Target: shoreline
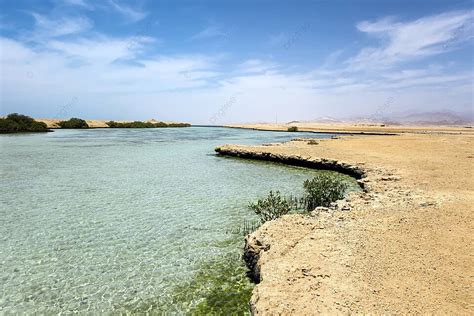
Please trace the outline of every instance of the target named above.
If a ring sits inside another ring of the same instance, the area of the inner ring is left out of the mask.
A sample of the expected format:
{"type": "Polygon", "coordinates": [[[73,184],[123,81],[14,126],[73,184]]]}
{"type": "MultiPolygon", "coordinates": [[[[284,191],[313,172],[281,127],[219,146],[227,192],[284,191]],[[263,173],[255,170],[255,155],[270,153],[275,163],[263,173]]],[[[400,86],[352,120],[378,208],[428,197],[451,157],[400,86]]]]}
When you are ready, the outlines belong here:
{"type": "Polygon", "coordinates": [[[387,125],[347,123],[341,124],[299,123],[294,124],[256,124],[238,125],[240,124],[226,125],[225,127],[231,128],[256,130],[282,132],[287,132],[288,128],[293,126],[298,128],[298,131],[293,133],[304,132],[308,132],[330,134],[353,135],[389,135],[412,134],[467,134],[474,135],[474,130],[472,125],[453,125],[387,125]]]}
{"type": "Polygon", "coordinates": [[[470,286],[468,276],[474,273],[469,253],[472,229],[473,181],[472,176],[474,139],[472,135],[432,134],[417,134],[408,133],[397,136],[361,137],[342,137],[338,139],[321,140],[318,145],[310,145],[300,140],[266,146],[225,145],[215,149],[219,155],[271,161],[314,167],[322,166],[336,171],[357,169],[364,192],[352,193],[345,199],[338,202],[336,208],[313,211],[312,216],[288,215],[263,225],[255,232],[246,237],[244,258],[258,282],[250,303],[253,314],[279,313],[288,314],[355,313],[428,313],[432,312],[467,313],[472,305],[468,290],[470,286]],[[455,170],[449,171],[452,164],[456,166],[455,170]]]}
{"type": "MultiPolygon", "coordinates": [[[[312,130],[304,129],[304,128],[297,131],[291,132],[296,134],[301,133],[327,134],[346,135],[350,136],[351,135],[365,135],[372,136],[379,135],[392,136],[397,135],[397,133],[383,132],[358,131],[340,131],[336,130],[334,131],[312,130]]],[[[288,130],[282,129],[255,127],[235,126],[229,125],[231,126],[223,126],[221,127],[236,129],[242,129],[258,131],[277,132],[289,132],[288,130]]]]}
{"type": "Polygon", "coordinates": [[[356,179],[361,188],[364,189],[364,181],[359,181],[367,176],[365,171],[360,166],[348,164],[344,162],[340,162],[335,160],[321,158],[311,159],[311,157],[304,157],[297,155],[282,155],[265,152],[260,152],[242,149],[236,149],[232,146],[227,145],[215,148],[215,152],[219,155],[254,160],[259,160],[280,163],[286,165],[302,167],[313,169],[334,171],[351,176],[356,179]]]}

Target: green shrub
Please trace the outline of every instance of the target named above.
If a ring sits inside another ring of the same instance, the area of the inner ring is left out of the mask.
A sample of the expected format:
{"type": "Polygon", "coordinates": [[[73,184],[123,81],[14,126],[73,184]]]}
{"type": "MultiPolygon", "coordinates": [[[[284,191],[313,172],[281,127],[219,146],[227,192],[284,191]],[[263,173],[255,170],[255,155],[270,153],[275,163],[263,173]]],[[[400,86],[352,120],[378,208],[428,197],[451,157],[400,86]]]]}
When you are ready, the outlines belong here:
{"type": "Polygon", "coordinates": [[[108,126],[112,128],[154,128],[155,126],[156,125],[150,122],[143,122],[139,121],[129,122],[117,122],[111,121],[107,123],[108,126]]]}
{"type": "Polygon", "coordinates": [[[158,128],[162,128],[169,127],[169,125],[163,122],[159,122],[155,123],[153,127],[158,128]]]}
{"type": "Polygon", "coordinates": [[[290,126],[292,127],[288,127],[287,131],[290,132],[297,132],[298,131],[298,127],[294,126],[290,126]]]}
{"type": "Polygon", "coordinates": [[[176,127],[188,127],[192,125],[185,123],[172,123],[168,124],[163,122],[151,123],[153,122],[143,122],[139,121],[129,122],[123,122],[121,123],[113,121],[110,121],[106,123],[110,128],[155,128],[176,127]]]}
{"type": "Polygon", "coordinates": [[[133,121],[135,122],[130,123],[130,128],[153,128],[155,127],[153,123],[149,122],[133,121]]]}
{"type": "Polygon", "coordinates": [[[57,124],[62,128],[67,129],[80,129],[89,128],[89,126],[86,121],[78,118],[71,118],[70,120],[66,121],[62,121],[57,124]]]}
{"type": "Polygon", "coordinates": [[[347,185],[339,179],[329,175],[320,175],[310,180],[306,180],[304,183],[305,194],[303,199],[306,207],[306,211],[311,211],[319,206],[328,207],[331,203],[343,198],[345,192],[347,188],[347,185]]]}
{"type": "Polygon", "coordinates": [[[36,121],[33,118],[15,113],[11,113],[5,118],[0,118],[0,133],[8,133],[31,132],[46,132],[50,131],[45,123],[36,121]]]}
{"type": "Polygon", "coordinates": [[[119,124],[114,121],[110,121],[106,123],[110,128],[115,128],[119,127],[116,125],[119,124]]]}
{"type": "Polygon", "coordinates": [[[189,127],[192,125],[188,123],[170,123],[169,122],[168,127],[189,127]]]}
{"type": "Polygon", "coordinates": [[[258,200],[257,203],[250,203],[248,206],[249,209],[254,211],[260,218],[262,222],[276,219],[284,215],[289,213],[291,210],[291,204],[283,197],[281,195],[279,191],[270,191],[267,197],[258,200]]]}

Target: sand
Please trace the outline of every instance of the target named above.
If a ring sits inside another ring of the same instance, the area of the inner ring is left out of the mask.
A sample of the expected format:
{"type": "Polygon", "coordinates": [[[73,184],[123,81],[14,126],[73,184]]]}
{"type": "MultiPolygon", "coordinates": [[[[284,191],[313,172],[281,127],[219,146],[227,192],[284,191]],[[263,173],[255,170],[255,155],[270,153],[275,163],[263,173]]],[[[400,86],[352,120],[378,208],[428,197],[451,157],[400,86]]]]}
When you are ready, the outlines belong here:
{"type": "MultiPolygon", "coordinates": [[[[474,314],[473,284],[474,268],[473,252],[474,158],[474,137],[472,130],[461,127],[428,129],[405,128],[400,136],[345,136],[338,139],[321,140],[316,146],[302,140],[268,146],[223,146],[221,149],[242,152],[276,154],[285,157],[297,155],[305,159],[328,159],[361,168],[367,176],[363,179],[367,192],[353,193],[345,200],[339,202],[337,208],[313,212],[312,216],[292,215],[267,223],[247,238],[247,248],[259,254],[257,265],[261,274],[261,281],[255,288],[251,301],[252,311],[256,314],[382,313],[404,314],[409,313],[474,314]]],[[[354,128],[334,127],[343,131],[354,128]]],[[[259,126],[264,129],[274,129],[270,126],[259,126]]]]}
{"type": "MultiPolygon", "coordinates": [[[[38,121],[46,123],[48,127],[54,129],[59,128],[61,127],[57,124],[62,121],[64,120],[60,119],[53,119],[39,118],[35,118],[36,121],[38,121]]],[[[105,123],[108,121],[102,120],[86,120],[86,121],[90,128],[106,128],[110,127],[105,123]]]]}
{"type": "Polygon", "coordinates": [[[456,134],[463,133],[474,134],[474,129],[472,125],[460,126],[439,126],[419,125],[407,126],[393,125],[373,124],[339,123],[341,124],[303,123],[296,123],[294,124],[260,124],[238,125],[229,125],[229,127],[242,128],[248,128],[260,130],[265,130],[286,131],[291,126],[297,126],[299,131],[322,132],[334,133],[375,134],[390,134],[395,133],[399,134],[410,133],[417,133],[430,134],[441,133],[456,134]]]}

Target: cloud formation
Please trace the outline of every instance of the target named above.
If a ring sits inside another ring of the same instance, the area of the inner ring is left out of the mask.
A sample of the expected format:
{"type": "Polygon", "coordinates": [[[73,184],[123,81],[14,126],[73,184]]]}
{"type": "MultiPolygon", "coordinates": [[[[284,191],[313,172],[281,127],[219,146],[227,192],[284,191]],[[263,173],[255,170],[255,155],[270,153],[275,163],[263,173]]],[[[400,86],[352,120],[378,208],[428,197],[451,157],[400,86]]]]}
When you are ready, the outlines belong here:
{"type": "Polygon", "coordinates": [[[222,28],[215,25],[213,25],[205,28],[199,32],[193,35],[190,39],[193,40],[199,40],[210,39],[218,37],[226,36],[228,34],[222,28]]]}
{"type": "MultiPolygon", "coordinates": [[[[457,30],[465,29],[472,18],[471,12],[457,11],[404,22],[397,21],[394,17],[358,23],[355,27],[375,39],[378,44],[364,48],[345,58],[342,49],[329,54],[319,67],[296,70],[293,66],[270,58],[256,58],[238,59],[226,54],[170,53],[157,53],[156,47],[162,40],[151,36],[111,36],[93,30],[94,23],[86,17],[78,15],[57,18],[34,13],[35,27],[30,33],[34,37],[22,36],[16,38],[0,37],[2,112],[22,112],[37,116],[54,116],[72,99],[76,100],[65,115],[109,119],[147,119],[152,117],[171,120],[184,120],[196,123],[207,123],[231,96],[234,100],[224,115],[217,117],[215,124],[234,122],[267,121],[278,115],[284,121],[310,119],[324,115],[342,116],[353,115],[369,115],[386,103],[387,98],[392,98],[390,111],[412,109],[429,104],[432,109],[440,109],[450,106],[462,111],[470,110],[473,90],[472,73],[468,70],[450,70],[449,65],[433,64],[429,67],[399,66],[403,63],[449,52],[472,38],[457,30]]],[[[194,39],[210,39],[224,35],[220,28],[208,28],[196,34],[194,39]]]]}
{"type": "Polygon", "coordinates": [[[356,56],[349,60],[351,66],[358,69],[380,67],[390,67],[399,63],[446,52],[455,49],[457,45],[468,40],[472,39],[472,26],[474,21],[472,12],[468,11],[458,11],[425,17],[409,22],[398,22],[393,18],[385,18],[373,22],[367,21],[360,22],[357,26],[358,30],[372,36],[379,38],[381,45],[373,47],[366,47],[356,56]]]}
{"type": "Polygon", "coordinates": [[[131,22],[136,22],[144,19],[148,14],[147,12],[134,8],[118,2],[115,0],[109,0],[108,4],[109,3],[112,9],[113,9],[131,22]]]}
{"type": "Polygon", "coordinates": [[[31,15],[35,21],[35,28],[33,32],[33,37],[37,40],[62,36],[81,33],[92,28],[93,24],[91,20],[86,17],[82,16],[75,16],[61,17],[57,19],[52,18],[41,14],[32,12],[31,15]]]}
{"type": "Polygon", "coordinates": [[[89,10],[93,10],[94,9],[93,5],[89,3],[85,0],[61,0],[65,5],[76,6],[84,8],[89,10]]]}

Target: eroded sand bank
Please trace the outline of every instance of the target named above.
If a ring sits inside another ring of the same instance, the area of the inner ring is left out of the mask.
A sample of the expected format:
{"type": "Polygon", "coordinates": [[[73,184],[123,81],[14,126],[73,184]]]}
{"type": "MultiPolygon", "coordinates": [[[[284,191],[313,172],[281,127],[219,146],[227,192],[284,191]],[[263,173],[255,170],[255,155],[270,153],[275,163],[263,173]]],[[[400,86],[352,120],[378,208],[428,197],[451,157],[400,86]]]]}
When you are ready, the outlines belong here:
{"type": "Polygon", "coordinates": [[[449,133],[409,134],[393,136],[349,136],[338,139],[322,140],[316,145],[302,140],[276,145],[255,147],[231,145],[220,147],[221,154],[256,153],[313,160],[325,159],[363,170],[366,177],[362,179],[368,192],[353,193],[335,209],[314,212],[312,216],[291,215],[265,224],[246,240],[247,252],[254,252],[260,280],[253,293],[250,306],[255,314],[379,313],[473,313],[472,279],[474,274],[473,246],[474,164],[474,136],[470,133],[455,135],[449,133]]]}

